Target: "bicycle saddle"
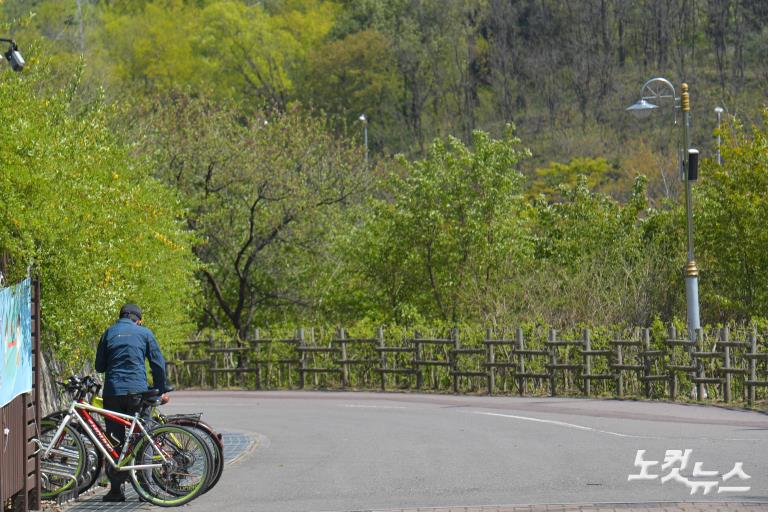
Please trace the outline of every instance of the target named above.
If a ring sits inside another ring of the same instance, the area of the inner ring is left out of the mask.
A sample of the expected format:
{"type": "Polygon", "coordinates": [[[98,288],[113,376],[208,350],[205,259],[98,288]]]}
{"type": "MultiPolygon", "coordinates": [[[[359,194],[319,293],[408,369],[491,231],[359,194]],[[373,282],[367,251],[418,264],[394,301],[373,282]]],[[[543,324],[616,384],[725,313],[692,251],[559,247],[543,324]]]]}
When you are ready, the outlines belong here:
{"type": "Polygon", "coordinates": [[[158,389],[153,388],[143,392],[135,393],[130,394],[130,396],[140,398],[142,405],[154,405],[159,402],[160,398],[160,393],[158,389]]]}

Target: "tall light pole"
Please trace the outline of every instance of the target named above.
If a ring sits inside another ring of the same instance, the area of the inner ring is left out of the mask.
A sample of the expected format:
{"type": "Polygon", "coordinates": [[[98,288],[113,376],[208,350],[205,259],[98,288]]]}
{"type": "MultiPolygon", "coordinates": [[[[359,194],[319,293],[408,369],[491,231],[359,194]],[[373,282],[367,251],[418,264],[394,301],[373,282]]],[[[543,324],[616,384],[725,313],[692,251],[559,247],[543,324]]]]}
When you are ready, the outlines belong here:
{"type": "Polygon", "coordinates": [[[721,115],[724,110],[722,107],[718,106],[714,108],[717,118],[717,131],[718,129],[717,138],[717,161],[718,165],[722,165],[721,154],[720,150],[721,142],[720,127],[721,129],[721,115]]]}
{"type": "Polygon", "coordinates": [[[366,164],[368,163],[368,157],[369,153],[368,144],[368,121],[365,114],[361,114],[358,119],[363,123],[364,131],[365,156],[366,164]]]}
{"type": "Polygon", "coordinates": [[[692,182],[697,179],[698,165],[698,151],[690,147],[690,99],[686,82],[681,85],[681,94],[678,98],[674,87],[670,81],[664,78],[652,78],[641,87],[641,99],[626,109],[637,117],[642,118],[648,117],[652,111],[660,107],[656,103],[671,99],[675,111],[674,124],[677,124],[676,110],[681,110],[683,115],[682,129],[678,155],[680,177],[686,183],[687,244],[687,262],[684,270],[687,308],[687,322],[690,341],[696,341],[696,332],[700,327],[700,322],[698,288],[698,278],[699,270],[694,259],[693,238],[692,191],[692,182]]]}

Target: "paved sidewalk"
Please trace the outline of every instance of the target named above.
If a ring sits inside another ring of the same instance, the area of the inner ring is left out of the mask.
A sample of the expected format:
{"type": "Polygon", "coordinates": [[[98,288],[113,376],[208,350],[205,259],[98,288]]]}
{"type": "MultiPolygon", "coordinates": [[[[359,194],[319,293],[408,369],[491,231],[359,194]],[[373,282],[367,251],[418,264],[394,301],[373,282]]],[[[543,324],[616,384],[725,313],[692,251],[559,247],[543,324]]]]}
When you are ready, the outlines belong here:
{"type": "Polygon", "coordinates": [[[710,512],[724,511],[731,512],[741,511],[754,512],[768,512],[768,503],[732,502],[711,502],[691,503],[654,502],[650,503],[619,503],[585,504],[526,505],[493,506],[396,509],[368,511],[356,511],[360,512],[541,512],[545,511],[576,512],[710,512]]]}
{"type": "MultiPolygon", "coordinates": [[[[111,512],[118,512],[160,510],[162,508],[138,501],[138,496],[130,485],[125,485],[126,501],[122,503],[112,503],[106,504],[101,501],[102,495],[106,492],[106,488],[98,487],[74,501],[61,506],[60,510],[68,512],[82,512],[107,510],[111,512]]],[[[224,458],[227,465],[235,462],[253,449],[256,439],[241,433],[228,433],[223,434],[224,450],[224,458]]],[[[228,470],[225,465],[224,476],[228,470]]]]}

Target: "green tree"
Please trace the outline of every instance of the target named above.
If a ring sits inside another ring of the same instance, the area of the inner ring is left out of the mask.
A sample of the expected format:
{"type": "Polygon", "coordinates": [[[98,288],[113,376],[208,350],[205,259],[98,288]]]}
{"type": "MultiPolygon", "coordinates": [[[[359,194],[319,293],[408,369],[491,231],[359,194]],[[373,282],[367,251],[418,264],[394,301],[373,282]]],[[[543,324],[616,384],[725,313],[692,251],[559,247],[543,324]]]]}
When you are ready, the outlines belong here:
{"type": "Polygon", "coordinates": [[[182,86],[198,89],[202,87],[213,70],[211,64],[202,58],[196,45],[196,37],[204,28],[201,9],[195,5],[179,0],[148,2],[135,10],[126,11],[117,6],[113,8],[105,7],[101,14],[101,24],[95,36],[97,40],[96,65],[106,70],[104,79],[115,84],[123,90],[144,92],[171,89],[182,86]]]}
{"type": "Polygon", "coordinates": [[[371,141],[373,147],[386,148],[401,148],[405,142],[402,132],[397,129],[402,119],[396,105],[402,93],[401,85],[398,79],[396,62],[388,39],[378,31],[368,30],[352,34],[343,39],[326,43],[311,52],[306,72],[302,80],[301,96],[307,104],[313,104],[327,112],[341,117],[349,124],[355,123],[363,112],[368,119],[371,134],[375,134],[371,141]]]}
{"type": "Polygon", "coordinates": [[[555,162],[551,162],[548,166],[535,169],[536,179],[532,182],[530,191],[533,196],[542,193],[550,197],[557,197],[559,186],[564,185],[573,188],[583,176],[585,185],[592,191],[608,192],[622,190],[628,184],[623,180],[619,181],[620,171],[616,167],[611,165],[603,158],[581,158],[577,157],[566,164],[555,162]]]}
{"type": "MultiPolygon", "coordinates": [[[[695,187],[695,239],[698,261],[701,268],[702,307],[703,315],[717,321],[735,318],[747,320],[754,316],[763,316],[768,306],[768,259],[764,256],[768,250],[768,234],[765,227],[768,223],[768,131],[762,127],[745,128],[737,124],[733,132],[723,130],[724,140],[722,148],[723,166],[718,166],[714,160],[707,160],[701,167],[701,184],[695,187]]],[[[768,121],[768,109],[763,117],[768,121]]]]}
{"type": "Polygon", "coordinates": [[[91,103],[85,110],[75,109],[72,100],[77,94],[77,77],[72,78],[68,90],[47,93],[46,83],[51,79],[48,68],[37,62],[21,75],[5,75],[0,82],[0,192],[4,198],[0,209],[0,248],[11,256],[11,280],[21,278],[29,268],[42,278],[44,342],[62,359],[77,364],[89,355],[104,328],[115,319],[122,302],[137,302],[145,309],[147,322],[164,345],[186,338],[192,326],[190,322],[195,293],[193,274],[196,263],[190,249],[191,239],[180,219],[183,209],[177,195],[152,177],[147,163],[130,155],[130,147],[108,127],[115,112],[101,103],[91,103]]]}
{"type": "Polygon", "coordinates": [[[509,127],[503,140],[494,140],[482,132],[474,132],[472,150],[455,138],[434,142],[425,159],[412,162],[402,161],[402,176],[392,175],[386,198],[377,201],[365,223],[358,228],[357,259],[360,270],[371,282],[370,289],[376,290],[387,317],[407,316],[408,312],[417,311],[424,316],[454,322],[464,319],[476,298],[466,291],[471,290],[479,294],[496,283],[499,268],[509,260],[516,261],[530,253],[531,244],[527,234],[526,208],[521,195],[523,176],[513,168],[529,154],[522,148],[509,127]]]}
{"type": "Polygon", "coordinates": [[[98,39],[103,51],[98,65],[105,67],[129,89],[138,88],[146,92],[165,92],[185,88],[235,102],[249,112],[265,104],[284,109],[293,95],[295,78],[302,72],[308,52],[321,42],[332,26],[336,10],[333,3],[314,0],[306,0],[265,7],[233,0],[222,0],[200,3],[177,0],[156,0],[132,9],[107,6],[103,9],[101,30],[98,39]]]}
{"type": "Polygon", "coordinates": [[[555,325],[569,325],[586,320],[607,323],[643,323],[648,321],[663,297],[667,282],[659,277],[668,274],[660,271],[659,264],[667,261],[658,249],[654,231],[646,228],[658,224],[656,211],[647,209],[646,180],[642,177],[637,179],[630,198],[625,205],[603,194],[592,192],[587,185],[587,177],[582,175],[575,186],[560,185],[558,202],[540,201],[537,208],[536,236],[537,270],[543,270],[547,275],[541,276],[538,288],[544,295],[531,302],[532,310],[555,325]]]}
{"type": "Polygon", "coordinates": [[[365,187],[370,177],[361,148],[347,140],[335,137],[323,120],[299,109],[284,112],[264,112],[243,125],[237,112],[219,107],[204,100],[181,95],[160,100],[140,130],[147,135],[145,149],[155,159],[161,179],[179,189],[190,202],[188,221],[201,240],[194,250],[203,263],[201,275],[204,284],[206,323],[233,330],[243,339],[256,321],[262,322],[304,314],[316,307],[317,297],[313,294],[323,277],[316,272],[323,262],[329,231],[343,211],[365,187]]]}

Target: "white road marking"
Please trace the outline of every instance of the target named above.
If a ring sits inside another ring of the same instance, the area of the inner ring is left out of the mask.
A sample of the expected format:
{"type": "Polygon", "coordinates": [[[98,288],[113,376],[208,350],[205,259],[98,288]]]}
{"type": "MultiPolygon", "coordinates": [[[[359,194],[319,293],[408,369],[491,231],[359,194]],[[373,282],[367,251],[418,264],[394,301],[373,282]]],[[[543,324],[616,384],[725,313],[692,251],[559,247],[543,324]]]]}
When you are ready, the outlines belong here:
{"type": "Polygon", "coordinates": [[[633,435],[601,430],[586,426],[553,420],[549,420],[538,418],[514,415],[477,411],[472,411],[473,414],[478,414],[490,416],[502,417],[527,421],[543,423],[581,430],[605,434],[626,438],[650,439],[650,436],[641,436],[633,435]]]}
{"type": "Polygon", "coordinates": [[[719,441],[742,442],[759,442],[765,440],[750,438],[717,438],[689,436],[647,436],[626,434],[598,429],[581,425],[553,420],[548,420],[539,418],[497,413],[478,411],[471,411],[472,414],[478,414],[492,416],[504,417],[514,419],[550,424],[564,427],[610,435],[624,438],[645,439],[664,439],[668,440],[677,439],[683,439],[703,441],[719,441]]]}
{"type": "Polygon", "coordinates": [[[395,406],[385,406],[373,405],[351,404],[340,404],[341,407],[352,408],[364,408],[387,409],[412,409],[411,407],[395,406]]]}
{"type": "MultiPolygon", "coordinates": [[[[737,438],[716,438],[689,436],[658,436],[636,435],[610,431],[602,430],[582,425],[554,420],[508,414],[480,411],[469,411],[461,410],[458,412],[465,413],[476,414],[514,419],[549,424],[557,426],[609,435],[622,438],[643,439],[686,439],[704,441],[758,442],[763,440],[759,439],[737,438]]],[[[348,408],[391,409],[405,409],[413,411],[424,410],[420,407],[393,406],[385,405],[351,404],[338,404],[338,406],[348,408]]]]}

